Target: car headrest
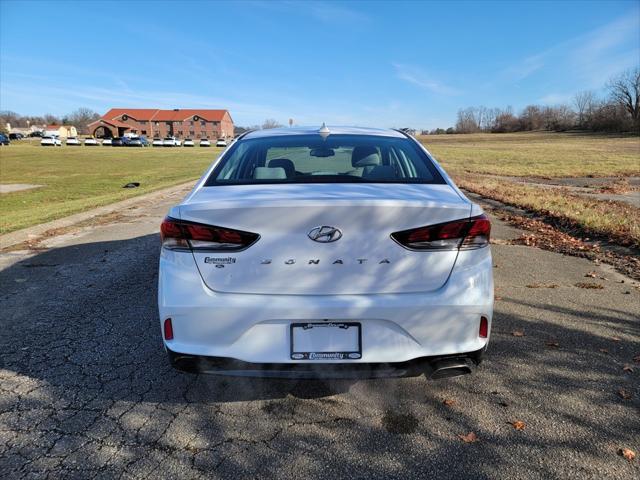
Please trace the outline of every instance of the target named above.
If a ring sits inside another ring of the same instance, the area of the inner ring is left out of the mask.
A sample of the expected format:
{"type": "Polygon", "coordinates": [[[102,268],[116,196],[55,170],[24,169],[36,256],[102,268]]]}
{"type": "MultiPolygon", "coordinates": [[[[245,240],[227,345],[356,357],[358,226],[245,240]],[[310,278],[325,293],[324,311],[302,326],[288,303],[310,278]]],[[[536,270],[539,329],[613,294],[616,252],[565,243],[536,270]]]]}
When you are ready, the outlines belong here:
{"type": "Polygon", "coordinates": [[[287,177],[284,168],[280,167],[273,168],[267,167],[255,167],[253,175],[254,179],[286,179],[287,177]]]}
{"type": "Polygon", "coordinates": [[[269,161],[268,166],[270,168],[275,168],[280,167],[284,169],[287,178],[291,178],[295,176],[295,168],[294,164],[291,160],[283,158],[273,159],[269,161]]]}
{"type": "Polygon", "coordinates": [[[381,164],[381,159],[377,149],[372,146],[355,146],[352,152],[352,167],[357,168],[371,166],[376,166],[381,164]]]}

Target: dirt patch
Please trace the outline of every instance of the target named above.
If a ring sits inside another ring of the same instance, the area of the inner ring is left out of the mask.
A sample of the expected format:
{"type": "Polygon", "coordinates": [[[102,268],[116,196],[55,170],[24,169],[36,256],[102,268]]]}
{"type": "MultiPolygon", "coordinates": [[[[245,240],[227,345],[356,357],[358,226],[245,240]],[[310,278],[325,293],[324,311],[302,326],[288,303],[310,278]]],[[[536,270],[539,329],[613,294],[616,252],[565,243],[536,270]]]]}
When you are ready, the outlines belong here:
{"type": "Polygon", "coordinates": [[[418,425],[418,420],[415,416],[408,414],[401,414],[389,409],[387,409],[384,414],[382,420],[382,424],[387,432],[397,434],[410,434],[416,432],[418,425]]]}
{"type": "Polygon", "coordinates": [[[33,189],[43,187],[43,185],[33,184],[0,184],[0,194],[4,194],[33,189]]]}

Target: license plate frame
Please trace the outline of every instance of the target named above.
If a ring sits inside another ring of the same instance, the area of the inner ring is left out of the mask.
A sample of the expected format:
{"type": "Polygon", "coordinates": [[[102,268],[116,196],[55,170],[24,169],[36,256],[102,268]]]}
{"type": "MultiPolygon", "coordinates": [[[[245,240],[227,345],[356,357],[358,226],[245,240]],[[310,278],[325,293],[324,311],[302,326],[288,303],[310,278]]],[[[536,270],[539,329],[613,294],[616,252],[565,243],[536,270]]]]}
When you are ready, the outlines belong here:
{"type": "Polygon", "coordinates": [[[298,361],[302,360],[306,361],[327,360],[345,360],[350,361],[362,359],[362,325],[358,322],[298,322],[290,324],[290,359],[298,361]],[[320,350],[312,351],[297,351],[294,344],[295,328],[301,328],[305,330],[311,330],[314,328],[342,328],[346,330],[352,328],[356,328],[357,342],[354,349],[341,349],[337,351],[320,350]]]}

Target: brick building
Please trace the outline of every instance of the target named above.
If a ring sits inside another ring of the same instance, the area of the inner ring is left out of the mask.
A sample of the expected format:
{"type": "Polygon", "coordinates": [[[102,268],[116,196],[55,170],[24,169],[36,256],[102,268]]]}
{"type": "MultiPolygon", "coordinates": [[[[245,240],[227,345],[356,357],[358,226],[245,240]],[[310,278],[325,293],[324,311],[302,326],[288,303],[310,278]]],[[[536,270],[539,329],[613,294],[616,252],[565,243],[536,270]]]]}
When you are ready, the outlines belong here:
{"type": "Polygon", "coordinates": [[[90,132],[97,137],[118,137],[128,135],[142,135],[150,138],[174,136],[178,138],[191,138],[196,139],[207,138],[211,139],[224,138],[232,138],[234,134],[234,126],[228,110],[193,109],[175,109],[171,110],[149,109],[135,109],[118,108],[110,110],[98,120],[88,125],[90,132]]]}

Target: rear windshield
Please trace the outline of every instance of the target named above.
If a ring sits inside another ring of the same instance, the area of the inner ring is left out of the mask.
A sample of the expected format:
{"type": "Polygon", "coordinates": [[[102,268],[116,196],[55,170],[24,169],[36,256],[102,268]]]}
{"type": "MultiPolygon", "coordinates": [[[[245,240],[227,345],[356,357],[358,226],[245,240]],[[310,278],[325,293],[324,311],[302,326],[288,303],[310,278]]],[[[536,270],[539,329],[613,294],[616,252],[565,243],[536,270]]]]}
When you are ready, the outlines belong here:
{"type": "Polygon", "coordinates": [[[204,186],[225,185],[239,185],[273,183],[416,183],[439,184],[445,183],[430,159],[412,140],[405,138],[359,135],[335,135],[323,139],[318,135],[279,136],[242,140],[233,144],[230,151],[216,166],[204,186]]]}

